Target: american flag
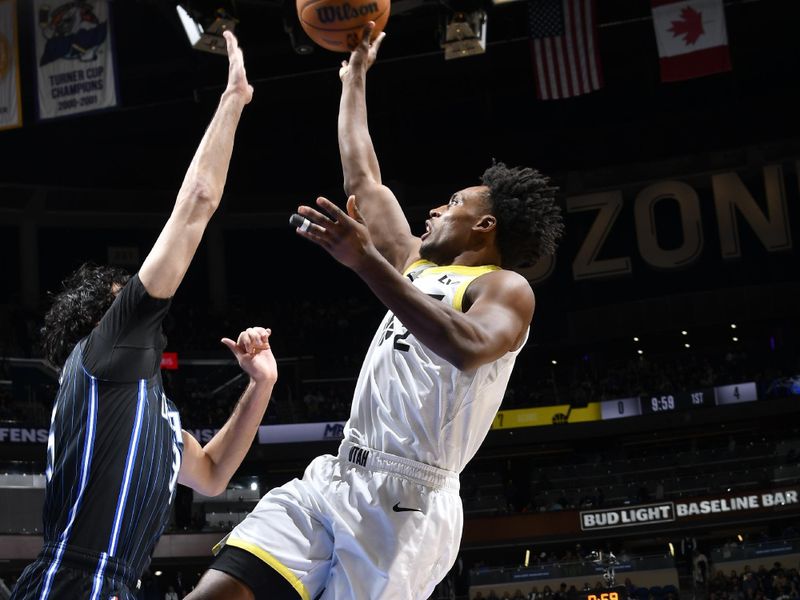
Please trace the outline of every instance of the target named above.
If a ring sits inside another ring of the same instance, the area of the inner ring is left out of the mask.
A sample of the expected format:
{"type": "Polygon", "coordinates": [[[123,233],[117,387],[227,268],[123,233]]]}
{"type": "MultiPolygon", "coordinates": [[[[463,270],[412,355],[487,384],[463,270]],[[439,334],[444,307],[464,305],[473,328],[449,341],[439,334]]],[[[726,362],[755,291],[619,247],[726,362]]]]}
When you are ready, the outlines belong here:
{"type": "Polygon", "coordinates": [[[537,84],[537,97],[544,100],[566,98],[598,90],[603,84],[597,39],[595,0],[528,0],[531,45],[537,84]]]}

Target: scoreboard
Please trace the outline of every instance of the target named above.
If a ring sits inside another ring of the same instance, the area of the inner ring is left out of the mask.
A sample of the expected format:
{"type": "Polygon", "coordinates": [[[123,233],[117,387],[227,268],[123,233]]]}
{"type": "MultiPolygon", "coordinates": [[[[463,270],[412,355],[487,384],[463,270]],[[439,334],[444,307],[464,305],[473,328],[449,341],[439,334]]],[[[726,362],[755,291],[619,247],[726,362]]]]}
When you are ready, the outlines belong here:
{"type": "Polygon", "coordinates": [[[698,388],[688,391],[676,391],[664,390],[637,397],[609,400],[601,402],[601,419],[605,420],[636,416],[690,411],[725,405],[757,401],[757,388],[754,382],[739,383],[711,388],[698,388]]]}
{"type": "Polygon", "coordinates": [[[699,387],[687,390],[675,389],[656,390],[646,395],[590,402],[583,406],[575,406],[566,403],[557,405],[504,410],[498,411],[492,424],[492,430],[523,428],[546,425],[558,425],[604,421],[637,416],[704,410],[712,407],[757,401],[759,397],[756,382],[743,382],[732,384],[712,387],[699,387]]]}
{"type": "Polygon", "coordinates": [[[706,407],[715,406],[713,389],[700,389],[698,390],[689,392],[667,393],[643,396],[641,399],[641,410],[642,414],[646,414],[689,410],[706,407]]]}

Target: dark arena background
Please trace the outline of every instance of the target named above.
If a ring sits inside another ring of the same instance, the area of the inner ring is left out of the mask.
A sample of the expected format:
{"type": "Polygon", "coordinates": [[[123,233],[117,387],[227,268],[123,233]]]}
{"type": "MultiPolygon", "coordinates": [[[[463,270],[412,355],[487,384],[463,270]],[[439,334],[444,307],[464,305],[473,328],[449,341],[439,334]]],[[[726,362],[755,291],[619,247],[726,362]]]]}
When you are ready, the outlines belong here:
{"type": "MultiPolygon", "coordinates": [[[[706,75],[668,82],[655,31],[666,2],[596,0],[593,14],[599,90],[573,97],[542,99],[530,15],[551,1],[394,0],[381,55],[367,79],[370,126],[385,182],[396,192],[418,234],[429,209],[445,203],[453,191],[476,184],[493,159],[540,168],[558,183],[567,231],[556,257],[524,269],[538,298],[532,331],[488,438],[460,478],[465,520],[459,560],[433,597],[574,600],[603,592],[605,567],[614,562],[618,595],[643,600],[800,598],[800,309],[800,114],[800,4],[787,0],[690,0],[680,6],[724,15],[729,63],[706,75]],[[449,34],[459,22],[474,35],[463,53],[449,34]]],[[[169,312],[164,380],[186,427],[205,442],[225,421],[245,382],[220,340],[254,323],[271,327],[281,375],[258,438],[225,494],[210,499],[179,487],[171,520],[139,589],[140,598],[184,597],[210,562],[211,547],[248,513],[267,490],[301,474],[311,457],[336,450],[363,355],[384,310],[359,278],[294,233],[286,221],[297,206],[322,195],[344,203],[336,134],[341,56],[311,45],[297,23],[293,0],[216,0],[182,4],[207,29],[219,15],[234,20],[255,95],[239,126],[225,196],[169,312]]],[[[86,259],[137,270],[169,213],[186,168],[225,84],[226,57],[191,48],[173,1],[118,0],[107,3],[109,44],[116,104],[99,110],[69,103],[77,88],[51,78],[50,97],[45,97],[35,38],[42,26],[41,1],[16,0],[16,40],[4,39],[0,77],[17,76],[21,125],[0,131],[0,575],[8,589],[40,549],[47,433],[58,373],[42,358],[38,333],[51,291],[86,259]]],[[[682,13],[672,39],[700,36],[690,13],[682,13]]],[[[684,66],[691,70],[694,48],[687,41],[684,66]]],[[[73,59],[65,71],[87,67],[73,59]]]]}

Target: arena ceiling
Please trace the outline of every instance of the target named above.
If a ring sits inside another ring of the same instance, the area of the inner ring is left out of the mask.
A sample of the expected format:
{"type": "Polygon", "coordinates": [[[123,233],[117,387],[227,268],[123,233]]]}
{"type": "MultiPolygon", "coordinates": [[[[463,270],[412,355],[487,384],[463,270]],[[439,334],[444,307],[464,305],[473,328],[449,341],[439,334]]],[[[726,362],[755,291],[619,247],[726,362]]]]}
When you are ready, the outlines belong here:
{"type": "MultiPolygon", "coordinates": [[[[568,100],[543,102],[536,99],[527,30],[527,2],[395,0],[380,61],[369,78],[370,119],[385,178],[401,186],[430,189],[431,198],[414,198],[427,206],[453,186],[471,185],[492,158],[536,165],[555,174],[655,160],[800,137],[796,106],[800,105],[800,39],[796,34],[800,4],[778,0],[729,0],[725,2],[733,72],[680,83],[661,84],[649,1],[615,2],[598,0],[599,42],[606,87],[599,92],[568,100]],[[445,62],[440,45],[441,23],[453,9],[478,5],[488,12],[488,47],[484,55],[445,62]]],[[[225,58],[190,49],[171,2],[162,0],[114,1],[121,108],[101,114],[37,123],[35,119],[31,32],[33,17],[20,2],[24,127],[0,133],[0,183],[116,189],[176,189],[219,96],[226,73],[225,58]]],[[[306,57],[295,53],[283,25],[286,9],[279,0],[193,1],[190,8],[206,16],[222,5],[239,19],[238,32],[256,94],[241,123],[228,187],[239,205],[291,206],[316,193],[338,194],[341,179],[335,129],[339,90],[337,70],[341,56],[319,49],[306,57]]]]}

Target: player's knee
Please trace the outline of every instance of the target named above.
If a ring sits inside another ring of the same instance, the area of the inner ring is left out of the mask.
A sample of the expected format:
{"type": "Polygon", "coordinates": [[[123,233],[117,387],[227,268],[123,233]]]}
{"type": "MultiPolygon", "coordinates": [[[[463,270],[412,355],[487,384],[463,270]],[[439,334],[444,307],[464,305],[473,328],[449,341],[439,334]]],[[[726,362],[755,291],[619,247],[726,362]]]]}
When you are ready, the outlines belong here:
{"type": "Polygon", "coordinates": [[[256,600],[253,592],[245,585],[237,579],[225,573],[210,568],[202,577],[195,589],[185,597],[188,600],[256,600]]]}

